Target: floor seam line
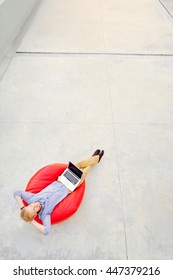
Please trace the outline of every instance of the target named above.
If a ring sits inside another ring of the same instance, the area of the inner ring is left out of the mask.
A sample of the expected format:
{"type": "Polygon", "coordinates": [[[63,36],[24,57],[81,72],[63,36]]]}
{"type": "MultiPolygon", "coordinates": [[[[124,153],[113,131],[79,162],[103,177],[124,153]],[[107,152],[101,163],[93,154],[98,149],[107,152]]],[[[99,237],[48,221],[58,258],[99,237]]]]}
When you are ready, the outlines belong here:
{"type": "Polygon", "coordinates": [[[173,52],[172,54],[170,53],[164,54],[160,53],[156,54],[150,53],[147,54],[143,53],[118,53],[103,52],[97,53],[77,52],[41,52],[37,51],[33,52],[27,51],[16,51],[16,54],[19,55],[69,55],[92,56],[127,56],[131,56],[148,57],[173,57],[173,52]]]}
{"type": "Polygon", "coordinates": [[[128,250],[127,239],[127,234],[125,218],[125,213],[124,202],[122,188],[121,178],[120,174],[119,163],[117,147],[116,141],[117,137],[116,137],[114,125],[113,126],[113,133],[115,141],[115,150],[116,158],[118,178],[120,192],[120,196],[122,209],[123,220],[124,236],[125,242],[126,258],[128,261],[129,257],[128,250]]]}
{"type": "Polygon", "coordinates": [[[158,0],[163,7],[170,16],[173,20],[173,15],[171,13],[166,7],[161,0],[158,0]]]}
{"type": "Polygon", "coordinates": [[[111,113],[112,122],[113,138],[115,142],[115,159],[117,171],[119,186],[120,194],[120,198],[122,210],[123,222],[124,236],[125,252],[126,258],[128,261],[128,254],[127,237],[126,226],[125,219],[124,204],[122,190],[122,186],[121,182],[119,166],[118,155],[116,141],[117,138],[115,133],[114,122],[113,107],[112,103],[111,92],[109,74],[110,73],[109,68],[109,61],[107,57],[106,64],[107,74],[106,72],[107,78],[108,90],[110,103],[111,113]]]}

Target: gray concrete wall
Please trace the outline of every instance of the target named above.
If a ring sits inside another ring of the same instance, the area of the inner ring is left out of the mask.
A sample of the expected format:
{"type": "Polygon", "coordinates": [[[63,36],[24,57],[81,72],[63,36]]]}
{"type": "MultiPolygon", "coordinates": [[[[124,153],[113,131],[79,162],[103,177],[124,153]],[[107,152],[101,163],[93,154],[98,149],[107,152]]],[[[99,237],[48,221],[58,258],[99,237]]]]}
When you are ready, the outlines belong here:
{"type": "Polygon", "coordinates": [[[9,48],[9,47],[15,39],[26,20],[30,14],[33,8],[38,1],[39,0],[29,0],[31,1],[25,0],[5,0],[0,6],[0,62],[7,52],[9,48]]]}

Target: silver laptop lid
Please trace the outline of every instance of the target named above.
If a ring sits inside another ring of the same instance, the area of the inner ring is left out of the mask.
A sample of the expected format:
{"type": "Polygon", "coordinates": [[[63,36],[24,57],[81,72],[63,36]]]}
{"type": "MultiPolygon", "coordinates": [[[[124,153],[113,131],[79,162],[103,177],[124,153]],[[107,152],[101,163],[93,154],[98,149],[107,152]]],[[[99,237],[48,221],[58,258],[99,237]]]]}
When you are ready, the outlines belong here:
{"type": "Polygon", "coordinates": [[[76,175],[80,180],[81,178],[83,173],[82,170],[81,170],[72,163],[70,161],[68,167],[70,171],[76,175]]]}

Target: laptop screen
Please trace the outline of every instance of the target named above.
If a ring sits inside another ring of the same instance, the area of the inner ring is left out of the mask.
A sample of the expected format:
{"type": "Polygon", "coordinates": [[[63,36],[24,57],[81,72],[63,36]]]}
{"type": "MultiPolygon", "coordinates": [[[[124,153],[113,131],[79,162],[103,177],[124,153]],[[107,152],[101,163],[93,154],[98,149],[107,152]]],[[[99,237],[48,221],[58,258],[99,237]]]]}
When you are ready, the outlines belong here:
{"type": "Polygon", "coordinates": [[[69,168],[79,179],[80,177],[81,179],[83,172],[73,164],[70,162],[69,163],[68,169],[69,168]]]}

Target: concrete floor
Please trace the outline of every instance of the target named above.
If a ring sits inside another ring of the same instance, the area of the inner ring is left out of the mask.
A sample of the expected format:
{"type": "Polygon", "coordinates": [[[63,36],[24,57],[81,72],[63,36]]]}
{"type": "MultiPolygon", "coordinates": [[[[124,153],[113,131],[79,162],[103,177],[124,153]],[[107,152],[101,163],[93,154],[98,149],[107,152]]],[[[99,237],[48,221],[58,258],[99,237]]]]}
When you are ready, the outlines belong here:
{"type": "Polygon", "coordinates": [[[0,85],[1,104],[0,117],[1,180],[0,259],[150,259],[173,259],[173,253],[173,147],[172,143],[173,135],[173,77],[173,2],[169,0],[162,1],[150,0],[73,0],[43,0],[21,33],[16,44],[16,51],[8,54],[1,66],[0,73],[2,77],[0,85]],[[50,236],[43,236],[28,224],[21,221],[18,208],[12,196],[12,192],[17,189],[23,190],[31,176],[40,168],[50,163],[59,162],[77,161],[89,156],[98,148],[105,149],[105,155],[101,163],[88,174],[86,192],[82,203],[76,214],[64,222],[53,226],[50,236]]]}

